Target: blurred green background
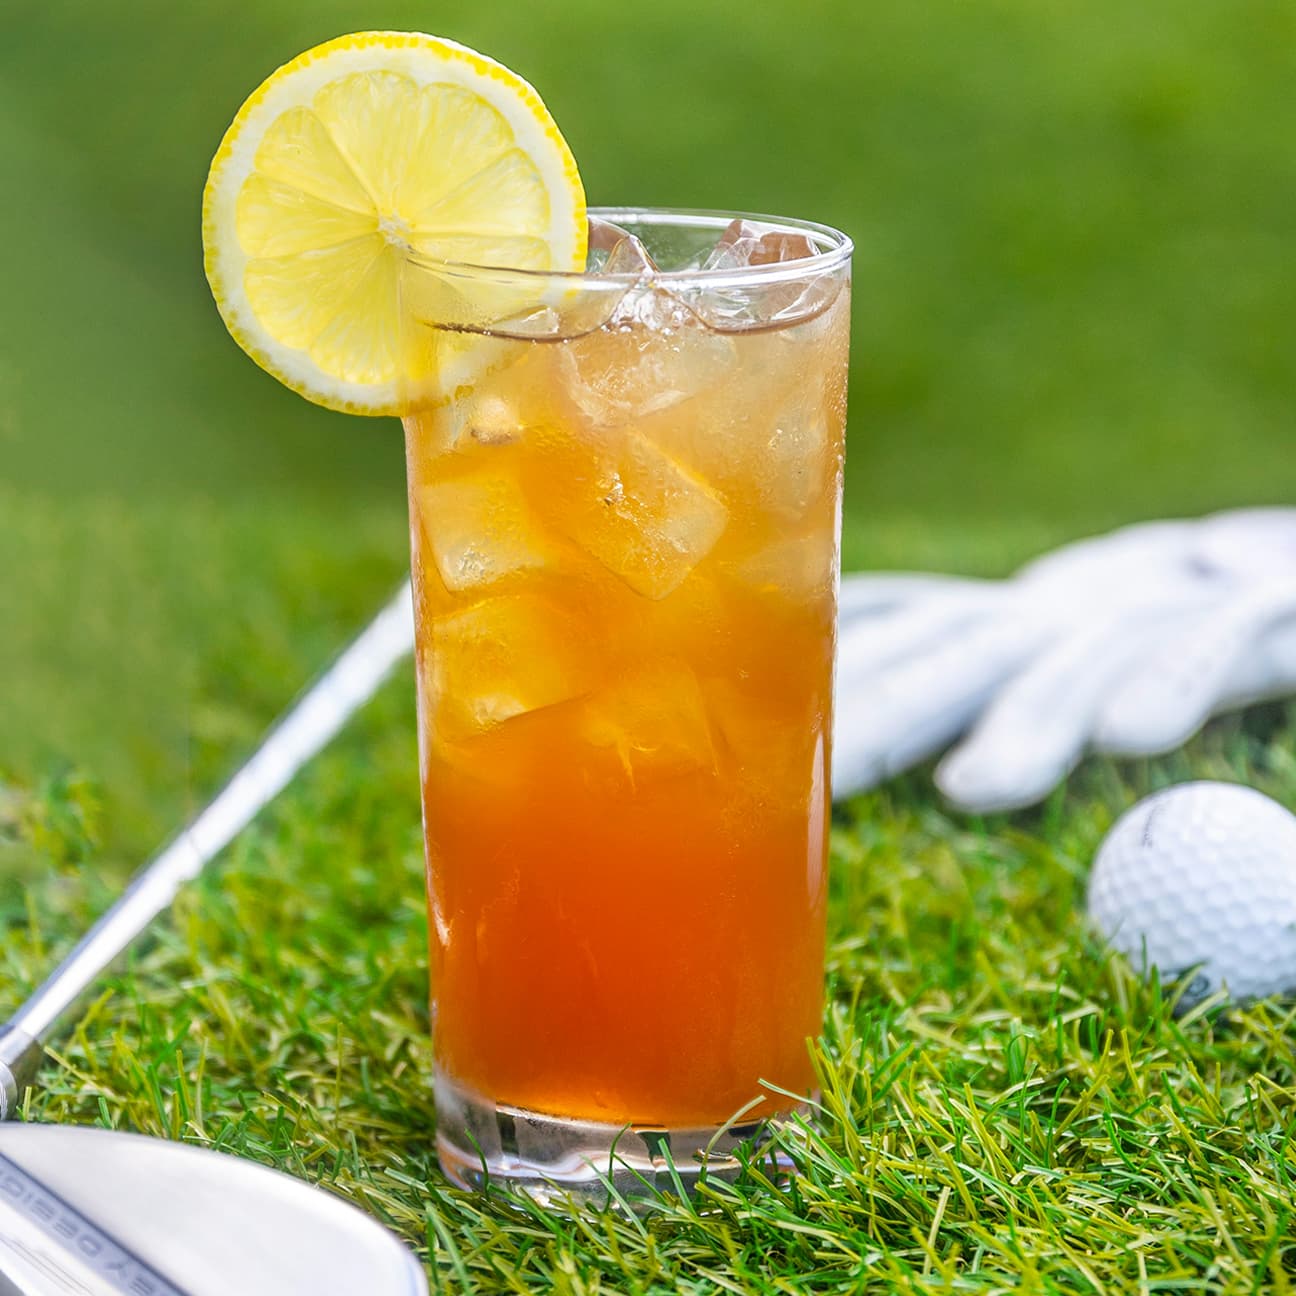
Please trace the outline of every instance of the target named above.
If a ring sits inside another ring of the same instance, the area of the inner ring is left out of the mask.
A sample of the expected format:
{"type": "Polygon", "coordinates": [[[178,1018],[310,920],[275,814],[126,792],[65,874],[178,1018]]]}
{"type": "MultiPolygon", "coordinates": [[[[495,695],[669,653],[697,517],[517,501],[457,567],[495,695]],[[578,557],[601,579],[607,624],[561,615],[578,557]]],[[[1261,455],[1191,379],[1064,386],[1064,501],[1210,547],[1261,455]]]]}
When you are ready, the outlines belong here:
{"type": "Polygon", "coordinates": [[[400,578],[406,545],[399,430],[393,421],[353,420],[309,406],[256,369],[225,335],[202,278],[198,209],[207,164],[238,103],[269,71],[302,49],[346,30],[407,26],[448,35],[493,54],[538,86],[576,153],[591,201],[744,208],[817,218],[844,227],[857,241],[846,561],[1002,572],[1042,546],[1126,520],[1296,499],[1291,408],[1296,397],[1296,321],[1291,272],[1296,222],[1296,9],[1288,0],[1093,0],[1081,5],[1029,0],[810,0],[745,4],[352,0],[103,4],[8,0],[0,66],[0,258],[0,786],[86,774],[96,785],[97,839],[121,854],[148,844],[211,787],[283,703],[400,578]]]}

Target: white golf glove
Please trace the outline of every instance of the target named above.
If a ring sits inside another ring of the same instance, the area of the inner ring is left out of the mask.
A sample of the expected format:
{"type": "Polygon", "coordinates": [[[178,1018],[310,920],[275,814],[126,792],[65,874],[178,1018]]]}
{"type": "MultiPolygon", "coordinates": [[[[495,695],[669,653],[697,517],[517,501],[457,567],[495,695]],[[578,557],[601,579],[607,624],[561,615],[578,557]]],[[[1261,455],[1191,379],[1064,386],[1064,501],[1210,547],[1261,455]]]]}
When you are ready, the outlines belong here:
{"type": "Polygon", "coordinates": [[[833,774],[837,797],[867,788],[963,739],[936,767],[936,784],[953,803],[970,811],[1008,810],[1041,801],[1089,749],[1125,756],[1164,753],[1182,744],[1213,714],[1296,691],[1296,509],[1254,509],[1219,514],[1199,520],[1146,523],[1066,546],[1029,564],[1009,581],[986,581],[913,574],[860,574],[842,579],[833,774]]]}

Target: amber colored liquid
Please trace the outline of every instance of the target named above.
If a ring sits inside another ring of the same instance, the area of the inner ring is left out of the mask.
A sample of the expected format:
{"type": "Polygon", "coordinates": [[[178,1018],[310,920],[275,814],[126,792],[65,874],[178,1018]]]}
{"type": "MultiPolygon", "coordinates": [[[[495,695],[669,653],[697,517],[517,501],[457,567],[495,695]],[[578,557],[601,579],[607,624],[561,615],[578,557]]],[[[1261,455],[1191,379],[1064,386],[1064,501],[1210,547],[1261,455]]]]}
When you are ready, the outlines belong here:
{"type": "Polygon", "coordinates": [[[435,1046],[439,1066],[456,1082],[497,1102],[557,1116],[686,1127],[719,1124],[756,1099],[755,1116],[792,1105],[761,1082],[804,1095],[814,1087],[806,1041],[819,1033],[821,1016],[838,515],[845,395],[847,304],[844,291],[827,313],[797,327],[723,336],[688,327],[666,338],[635,326],[566,341],[501,343],[489,367],[450,403],[406,419],[416,603],[435,1046]]]}

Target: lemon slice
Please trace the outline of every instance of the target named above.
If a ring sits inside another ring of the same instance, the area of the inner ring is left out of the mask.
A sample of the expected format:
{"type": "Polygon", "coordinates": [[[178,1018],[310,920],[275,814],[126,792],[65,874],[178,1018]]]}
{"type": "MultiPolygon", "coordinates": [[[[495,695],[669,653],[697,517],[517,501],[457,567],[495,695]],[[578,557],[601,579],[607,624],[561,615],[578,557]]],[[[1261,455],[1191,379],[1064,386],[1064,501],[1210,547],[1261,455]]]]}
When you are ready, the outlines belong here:
{"type": "Polygon", "coordinates": [[[584,266],[587,227],[584,194],[572,154],[533,87],[493,60],[448,40],[416,33],[370,32],[341,37],[307,51],[272,74],[241,107],[214,157],[202,199],[205,270],[223,320],[234,338],[259,365],[308,399],[335,409],[374,415],[401,412],[402,351],[397,289],[409,260],[572,271],[584,266]]]}

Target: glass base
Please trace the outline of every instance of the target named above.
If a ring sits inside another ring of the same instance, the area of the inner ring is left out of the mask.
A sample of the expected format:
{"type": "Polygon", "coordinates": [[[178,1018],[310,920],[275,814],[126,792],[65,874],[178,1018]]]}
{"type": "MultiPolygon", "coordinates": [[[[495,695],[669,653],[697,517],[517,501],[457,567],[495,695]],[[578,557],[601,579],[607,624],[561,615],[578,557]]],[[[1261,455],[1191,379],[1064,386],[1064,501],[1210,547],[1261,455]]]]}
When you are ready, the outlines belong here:
{"type": "MultiPolygon", "coordinates": [[[[768,1119],[716,1127],[681,1129],[634,1125],[624,1126],[553,1116],[495,1103],[461,1087],[438,1068],[435,1083],[438,1158],[445,1174],[455,1185],[472,1190],[499,1189],[521,1191],[548,1205],[574,1201],[595,1204],[689,1191],[703,1178],[732,1181],[740,1174],[745,1160],[760,1159],[759,1142],[771,1127],[768,1119]],[[743,1160],[736,1154],[742,1145],[746,1146],[743,1160]]],[[[776,1166],[782,1158],[765,1157],[776,1166]]]]}

